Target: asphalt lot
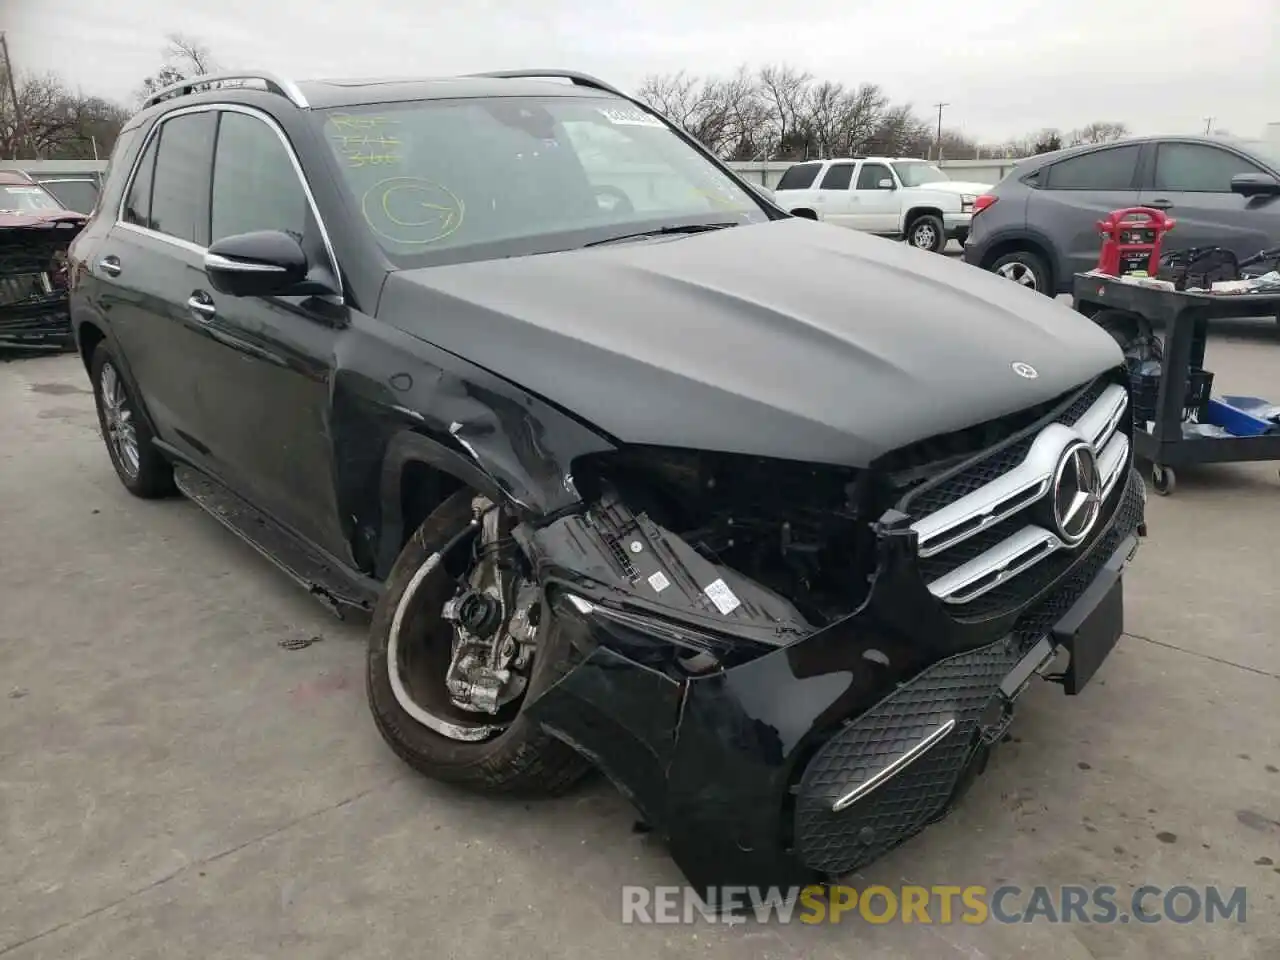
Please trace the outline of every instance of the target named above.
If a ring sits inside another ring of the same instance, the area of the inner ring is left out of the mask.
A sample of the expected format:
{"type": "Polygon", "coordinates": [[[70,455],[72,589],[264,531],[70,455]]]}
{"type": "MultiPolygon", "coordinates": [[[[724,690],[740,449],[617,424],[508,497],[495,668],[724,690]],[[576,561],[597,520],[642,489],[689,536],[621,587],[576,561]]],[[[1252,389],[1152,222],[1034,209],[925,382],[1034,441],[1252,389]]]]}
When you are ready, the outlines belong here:
{"type": "MultiPolygon", "coordinates": [[[[955,814],[854,879],[853,883],[982,885],[1247,886],[1247,923],[1068,925],[717,925],[621,927],[621,884],[679,884],[680,876],[655,839],[635,832],[628,804],[598,779],[566,799],[531,804],[484,800],[419,779],[385,749],[365,711],[362,628],[341,623],[187,501],[145,503],[129,497],[116,481],[98,436],[85,374],[76,357],[0,361],[0,956],[8,960],[75,957],[450,957],[867,958],[1274,958],[1280,955],[1280,610],[1274,560],[1280,540],[1280,485],[1274,464],[1180,470],[1177,495],[1149,503],[1150,537],[1127,576],[1127,634],[1091,686],[1077,699],[1041,682],[1028,693],[1007,742],[955,814]]],[[[1280,330],[1261,322],[1218,327],[1207,363],[1233,392],[1277,396],[1280,330]]]]}

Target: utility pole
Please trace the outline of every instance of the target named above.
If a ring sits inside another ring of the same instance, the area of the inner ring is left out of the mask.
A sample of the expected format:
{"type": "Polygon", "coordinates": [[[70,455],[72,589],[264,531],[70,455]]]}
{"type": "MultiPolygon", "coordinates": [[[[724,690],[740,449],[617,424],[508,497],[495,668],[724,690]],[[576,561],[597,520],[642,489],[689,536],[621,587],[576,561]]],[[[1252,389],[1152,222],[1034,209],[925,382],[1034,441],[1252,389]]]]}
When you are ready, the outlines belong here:
{"type": "Polygon", "coordinates": [[[14,130],[13,145],[15,157],[21,143],[24,126],[16,86],[15,75],[8,49],[6,36],[4,32],[0,32],[0,50],[3,54],[5,71],[7,76],[9,91],[13,104],[15,125],[14,130]]]}
{"type": "Polygon", "coordinates": [[[1211,116],[1204,118],[1206,122],[1205,131],[1206,136],[1210,135],[1214,117],[1211,116]]]}
{"type": "Polygon", "coordinates": [[[941,163],[942,157],[942,147],[941,143],[942,123],[943,108],[949,105],[949,103],[938,103],[934,105],[938,111],[936,143],[936,160],[941,163]]]}

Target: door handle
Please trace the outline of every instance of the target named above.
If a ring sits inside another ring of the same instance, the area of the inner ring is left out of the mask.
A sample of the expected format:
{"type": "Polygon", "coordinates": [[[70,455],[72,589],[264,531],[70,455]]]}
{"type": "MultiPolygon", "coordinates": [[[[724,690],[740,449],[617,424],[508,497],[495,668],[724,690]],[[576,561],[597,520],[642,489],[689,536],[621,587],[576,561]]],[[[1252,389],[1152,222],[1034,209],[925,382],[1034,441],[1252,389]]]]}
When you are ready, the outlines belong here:
{"type": "Polygon", "coordinates": [[[1157,198],[1152,200],[1144,202],[1143,205],[1155,209],[1166,210],[1173,207],[1173,203],[1167,199],[1163,198],[1157,198]]]}
{"type": "Polygon", "coordinates": [[[122,270],[119,258],[113,255],[103,257],[100,261],[98,265],[103,272],[113,277],[119,276],[122,270]]]}
{"type": "Polygon", "coordinates": [[[201,321],[212,319],[216,312],[216,306],[209,294],[202,291],[195,291],[188,299],[186,305],[196,316],[201,321]]]}

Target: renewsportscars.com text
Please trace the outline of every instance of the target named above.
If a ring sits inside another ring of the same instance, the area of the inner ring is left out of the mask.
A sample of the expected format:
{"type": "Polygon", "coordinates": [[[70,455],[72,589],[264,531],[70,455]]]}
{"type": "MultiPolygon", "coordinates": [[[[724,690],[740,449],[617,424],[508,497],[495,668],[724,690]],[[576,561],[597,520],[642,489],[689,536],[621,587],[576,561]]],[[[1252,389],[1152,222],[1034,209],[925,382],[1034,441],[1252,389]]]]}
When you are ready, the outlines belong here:
{"type": "Polygon", "coordinates": [[[1247,888],[1140,885],[1122,893],[1116,886],[979,886],[918,885],[853,887],[816,885],[800,888],[717,887],[702,893],[686,886],[627,886],[622,888],[622,922],[629,924],[689,924],[699,922],[741,923],[749,918],[762,922],[819,924],[845,922],[923,924],[1047,923],[1124,924],[1246,922],[1247,888]]]}

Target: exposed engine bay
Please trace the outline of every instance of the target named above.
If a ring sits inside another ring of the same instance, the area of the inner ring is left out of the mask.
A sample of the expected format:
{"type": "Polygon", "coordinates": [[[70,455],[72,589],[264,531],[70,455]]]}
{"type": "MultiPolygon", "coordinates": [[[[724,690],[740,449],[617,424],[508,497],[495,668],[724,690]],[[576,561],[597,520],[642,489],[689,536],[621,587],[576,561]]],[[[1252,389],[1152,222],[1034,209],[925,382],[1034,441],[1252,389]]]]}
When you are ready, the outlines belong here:
{"type": "Polygon", "coordinates": [[[770,646],[793,641],[855,610],[866,596],[875,561],[875,539],[866,517],[876,515],[867,473],[836,467],[694,451],[635,447],[612,453],[585,457],[575,464],[574,481],[589,506],[585,514],[553,523],[569,536],[540,538],[546,560],[626,592],[619,600],[667,607],[687,622],[691,617],[714,629],[744,633],[770,646]]]}
{"type": "Polygon", "coordinates": [[[68,288],[66,249],[83,224],[83,218],[9,226],[0,217],[0,345],[29,348],[55,346],[60,347],[69,342],[71,333],[67,296],[68,288]]]}

